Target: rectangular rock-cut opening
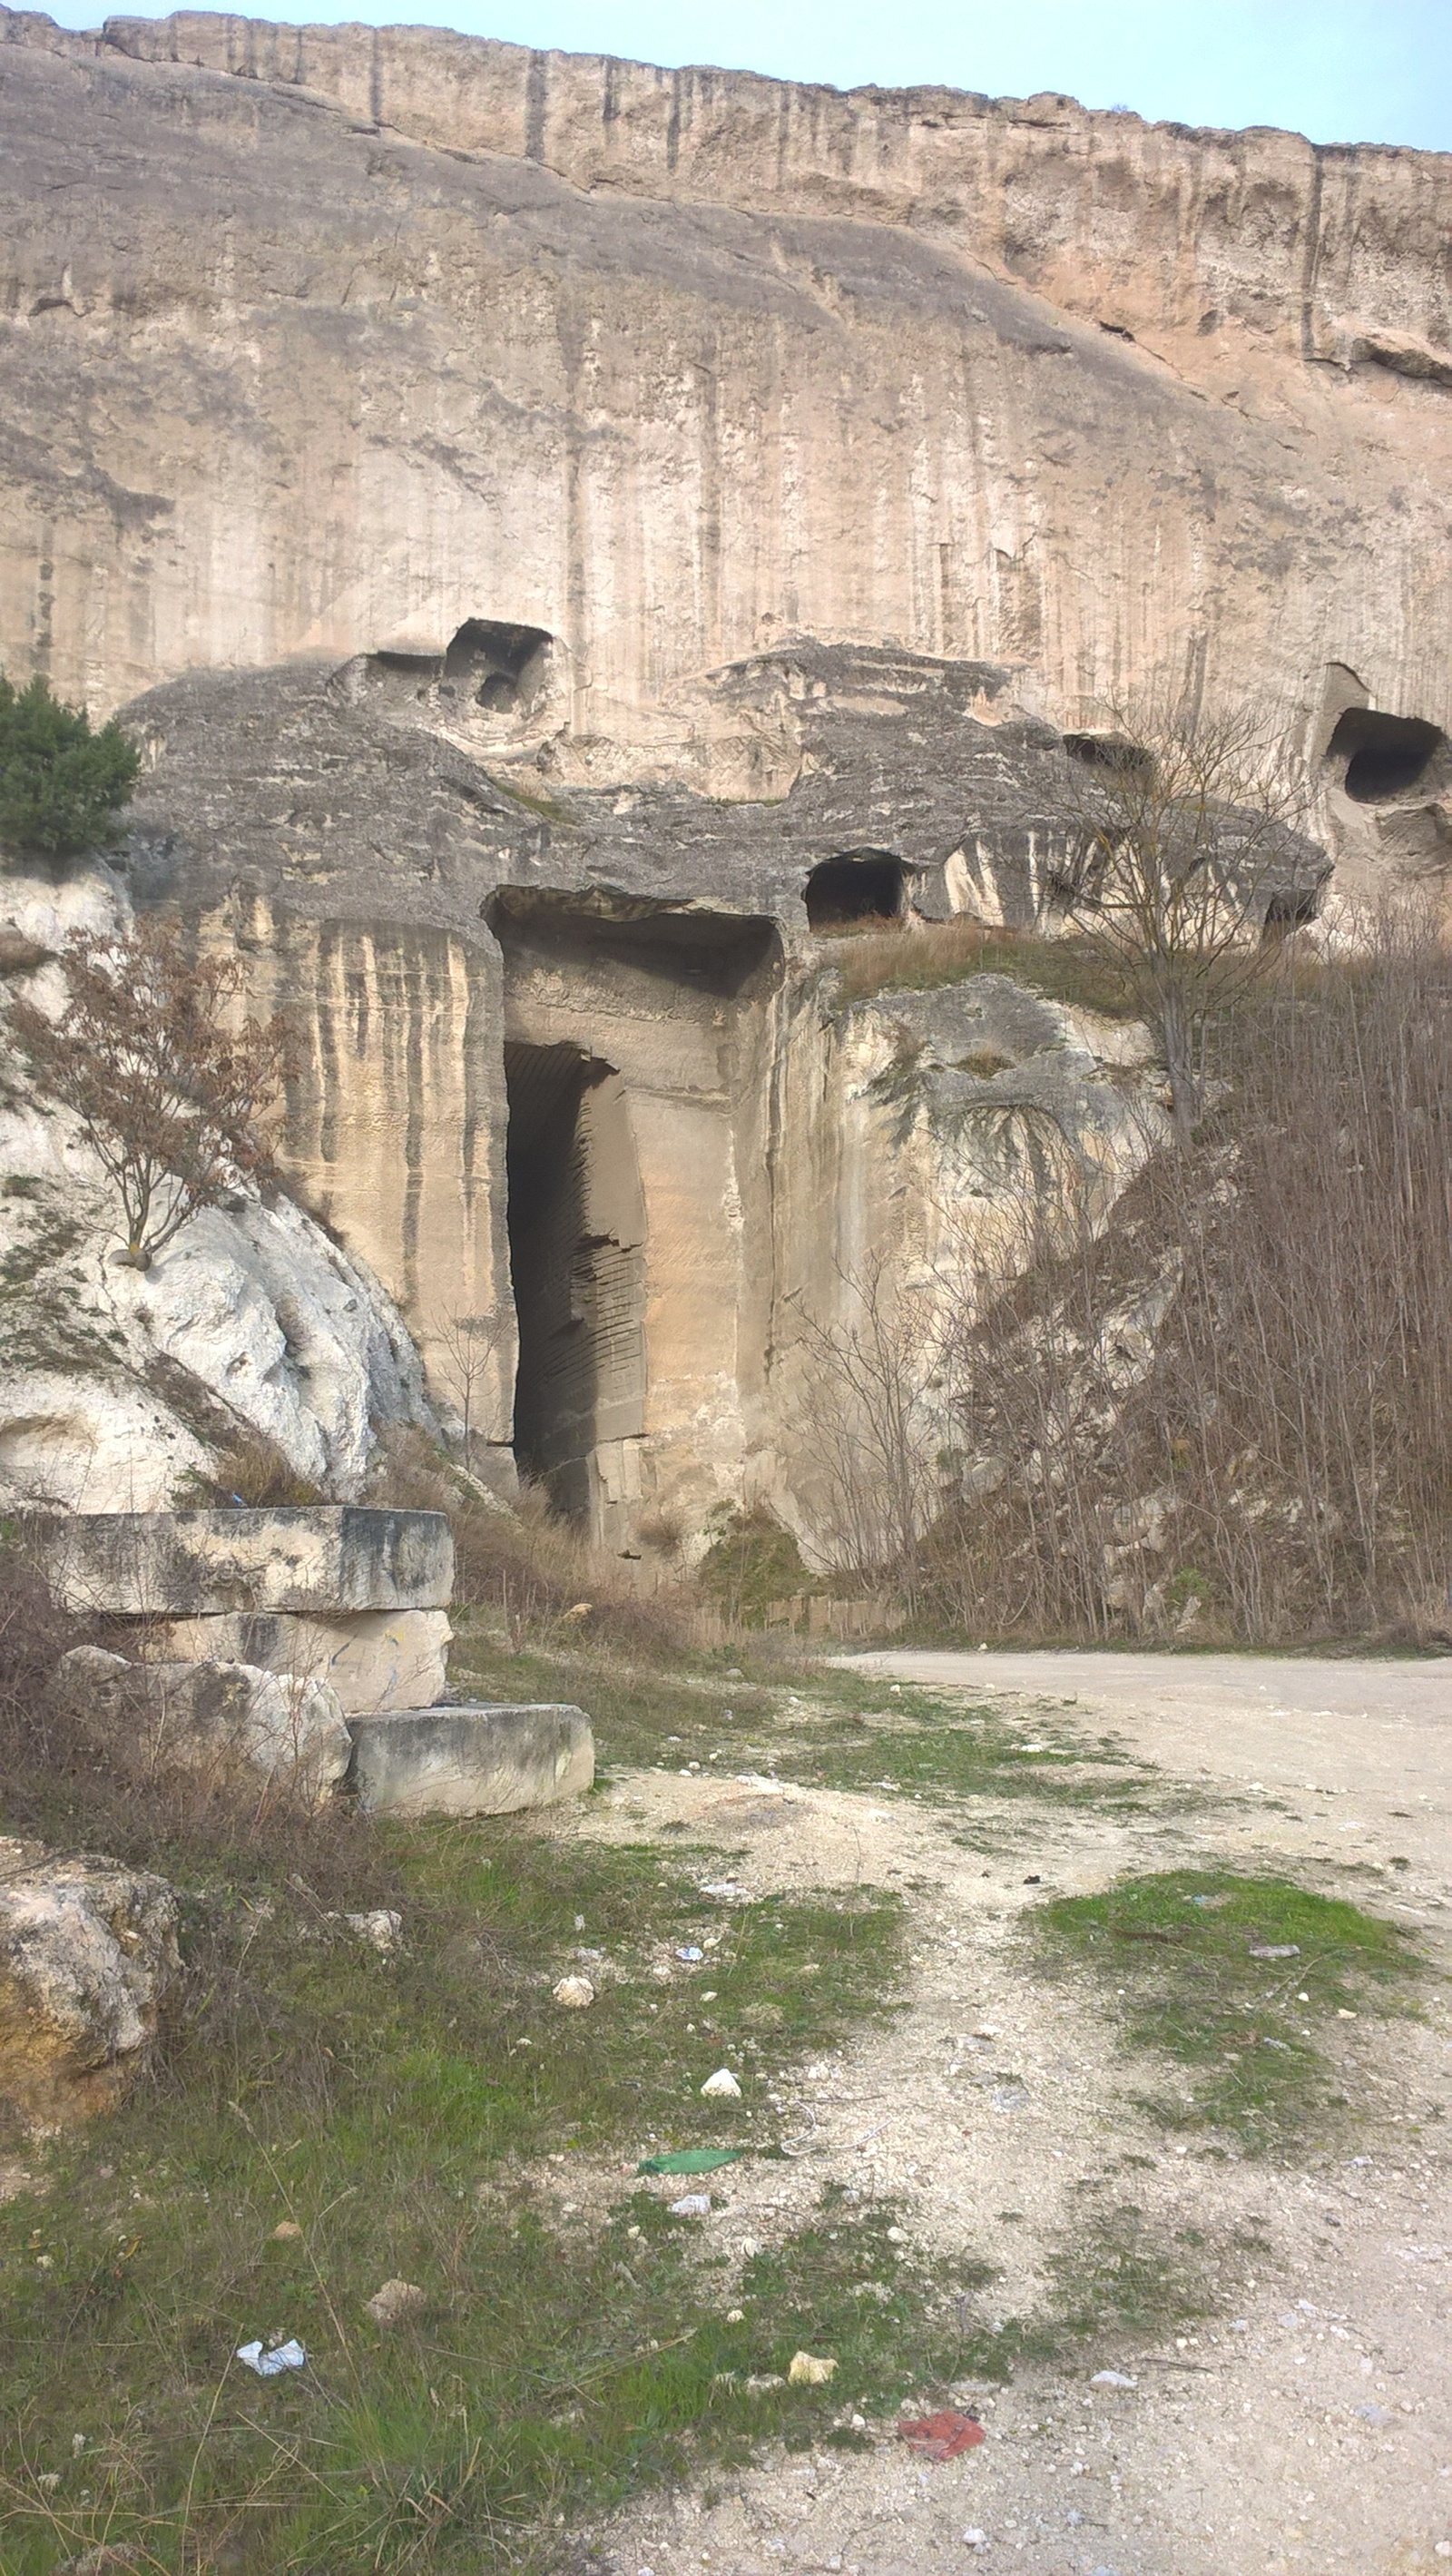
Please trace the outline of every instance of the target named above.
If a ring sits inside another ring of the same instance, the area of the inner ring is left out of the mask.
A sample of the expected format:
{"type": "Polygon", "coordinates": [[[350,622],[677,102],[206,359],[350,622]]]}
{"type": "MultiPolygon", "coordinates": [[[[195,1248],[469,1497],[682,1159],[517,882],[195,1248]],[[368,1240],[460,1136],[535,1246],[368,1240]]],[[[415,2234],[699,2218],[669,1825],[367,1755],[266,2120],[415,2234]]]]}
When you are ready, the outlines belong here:
{"type": "Polygon", "coordinates": [[[593,1475],[601,1444],[640,1437],[645,1427],[644,1209],[623,1087],[615,1069],[575,1043],[539,1045],[511,1042],[504,1047],[508,1108],[508,1229],[518,1335],[513,1445],[521,1472],[546,1484],[556,1509],[593,1528],[600,1517],[593,1475]]]}

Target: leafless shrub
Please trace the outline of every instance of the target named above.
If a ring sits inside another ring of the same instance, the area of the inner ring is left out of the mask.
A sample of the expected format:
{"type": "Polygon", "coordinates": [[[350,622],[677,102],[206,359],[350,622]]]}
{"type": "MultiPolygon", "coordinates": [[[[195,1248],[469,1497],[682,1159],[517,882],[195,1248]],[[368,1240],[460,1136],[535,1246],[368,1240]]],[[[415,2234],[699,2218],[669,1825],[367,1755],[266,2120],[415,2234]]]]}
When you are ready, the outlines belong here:
{"type": "Polygon", "coordinates": [[[1452,1547],[1452,961],[1422,924],[1404,914],[1376,925],[1361,956],[1336,964],[1291,959],[1218,1026],[1226,1091],[1188,1154],[1158,1157],[1127,1195],[1106,1234],[1038,1259],[1015,1285],[965,1311],[952,1380],[964,1451],[963,1496],[932,1533],[930,1572],[942,1616],[983,1632],[1088,1635],[1179,1625],[1269,1641],[1312,1633],[1438,1633],[1448,1626],[1452,1547]]]}
{"type": "Polygon", "coordinates": [[[459,1411],[458,1433],[465,1465],[472,1469],[475,1463],[474,1445],[480,1405],[490,1385],[500,1328],[498,1316],[450,1313],[438,1325],[435,1336],[441,1356],[441,1372],[459,1411]]]}
{"type": "Polygon", "coordinates": [[[282,1080],[284,1037],[281,1022],[232,1024],[246,974],[239,959],[189,955],[179,924],[152,918],[127,931],[75,933],[61,952],[69,1003],[57,1020],[28,1000],[12,1006],[9,1025],[43,1090],[73,1113],[120,1199],[126,1234],[125,1260],[143,1271],[199,1208],[220,1203],[243,1183],[263,1183],[271,1163],[258,1123],[282,1080]]]}
{"type": "Polygon", "coordinates": [[[1077,757],[1080,859],[1066,905],[1079,937],[1134,1010],[1159,1032],[1177,1137],[1186,1144],[1205,1104],[1204,1034],[1213,1015],[1223,1015],[1262,974],[1272,955],[1262,933],[1277,915],[1294,922],[1301,904],[1312,904],[1325,861],[1298,829],[1305,811],[1305,786],[1280,730],[1252,707],[1208,713],[1186,692],[1161,688],[1110,714],[1102,730],[1068,737],[1077,757]]]}
{"type": "Polygon", "coordinates": [[[824,1321],[799,1298],[794,1304],[800,1391],[792,1424],[801,1484],[808,1495],[817,1544],[832,1571],[851,1580],[887,1581],[899,1588],[910,1608],[917,1603],[920,1539],[941,1508],[942,1376],[945,1355],[943,1317],[929,1285],[896,1283],[880,1260],[871,1258],[861,1269],[839,1273],[839,1312],[824,1321]]]}
{"type": "Polygon", "coordinates": [[[61,1657],[73,1646],[98,1640],[98,1626],[58,1610],[23,1530],[11,1528],[0,1545],[0,1811],[7,1831],[70,1849],[98,1850],[189,1883],[296,1877],[320,1898],[344,1896],[352,1906],[382,1903],[394,1876],[367,1823],[344,1799],[330,1799],[318,1810],[284,1778],[270,1785],[219,1767],[203,1770],[158,1758],[157,1746],[128,1727],[107,1726],[104,1709],[57,1675],[61,1657]]]}
{"type": "Polygon", "coordinates": [[[578,1530],[555,1514],[544,1488],[527,1484],[509,1509],[502,1506],[420,1434],[405,1432],[387,1438],[373,1484],[372,1499],[444,1511],[451,1521],[455,1545],[455,1601],[458,1607],[495,1613],[515,1647],[574,1635],[648,1654],[674,1653],[689,1643],[691,1615],[699,1605],[694,1587],[682,1577],[652,1591],[641,1582],[636,1567],[591,1546],[578,1530]]]}

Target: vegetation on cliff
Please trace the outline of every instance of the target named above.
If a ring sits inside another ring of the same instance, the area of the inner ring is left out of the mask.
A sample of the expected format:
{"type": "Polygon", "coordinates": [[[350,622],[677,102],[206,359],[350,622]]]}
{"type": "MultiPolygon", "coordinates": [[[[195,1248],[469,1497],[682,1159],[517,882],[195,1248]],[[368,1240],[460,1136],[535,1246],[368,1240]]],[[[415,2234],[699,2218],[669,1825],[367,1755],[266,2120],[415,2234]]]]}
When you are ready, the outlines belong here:
{"type": "Polygon", "coordinates": [[[66,858],[105,848],[118,837],[118,815],[129,801],[140,766],[140,751],[114,719],[93,733],[87,713],[58,699],[41,673],[19,691],[0,670],[0,850],[14,857],[66,858]]]}

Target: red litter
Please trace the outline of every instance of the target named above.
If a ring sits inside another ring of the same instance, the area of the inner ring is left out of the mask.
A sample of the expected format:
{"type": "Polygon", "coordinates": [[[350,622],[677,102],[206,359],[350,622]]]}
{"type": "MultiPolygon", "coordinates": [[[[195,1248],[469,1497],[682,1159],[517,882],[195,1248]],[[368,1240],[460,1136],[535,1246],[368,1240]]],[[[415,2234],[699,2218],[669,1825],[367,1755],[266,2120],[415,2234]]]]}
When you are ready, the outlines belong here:
{"type": "Polygon", "coordinates": [[[986,2440],[984,2428],[974,2415],[950,2408],[925,2417],[900,2423],[899,2435],[922,2455],[936,2462],[947,2462],[986,2440]]]}

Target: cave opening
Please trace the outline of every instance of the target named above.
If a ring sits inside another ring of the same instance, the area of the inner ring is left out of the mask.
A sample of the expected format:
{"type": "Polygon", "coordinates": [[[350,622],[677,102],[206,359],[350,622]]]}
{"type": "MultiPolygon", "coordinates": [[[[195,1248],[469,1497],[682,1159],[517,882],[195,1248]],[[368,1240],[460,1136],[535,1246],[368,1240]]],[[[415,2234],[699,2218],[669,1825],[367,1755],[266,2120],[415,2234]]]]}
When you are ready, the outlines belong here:
{"type": "Polygon", "coordinates": [[[1425,720],[1401,717],[1366,708],[1350,708],[1339,717],[1328,748],[1327,760],[1345,759],[1344,787],[1348,796],[1357,803],[1378,804],[1391,801],[1417,785],[1444,737],[1439,727],[1425,720]]]}
{"type": "Polygon", "coordinates": [[[1083,766],[1121,776],[1144,776],[1153,772],[1156,764],[1152,750],[1119,732],[1086,730],[1064,734],[1064,748],[1069,757],[1083,766]]]}
{"type": "Polygon", "coordinates": [[[907,872],[904,862],[893,854],[877,850],[856,850],[824,860],[811,870],[806,883],[804,899],[810,928],[814,931],[829,930],[863,922],[898,922],[904,916],[907,872]]]}
{"type": "Polygon", "coordinates": [[[470,696],[478,707],[491,714],[510,716],[527,712],[545,678],[552,638],[545,630],[507,622],[470,619],[458,629],[448,645],[443,662],[442,687],[445,694],[470,696]]]}
{"type": "Polygon", "coordinates": [[[1263,942],[1274,942],[1314,922],[1319,917],[1322,888],[1316,885],[1297,885],[1272,892],[1262,913],[1261,934],[1263,942]]]}
{"type": "Polygon", "coordinates": [[[507,1222],[518,1336],[513,1442],[520,1472],[545,1484],[555,1510],[589,1527],[597,1516],[597,1452],[603,1443],[639,1437],[644,1429],[644,1212],[623,1084],[614,1068],[577,1044],[534,1045],[509,1042],[504,1049],[508,1107],[507,1222]]]}

